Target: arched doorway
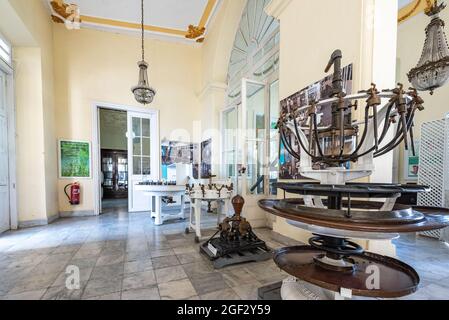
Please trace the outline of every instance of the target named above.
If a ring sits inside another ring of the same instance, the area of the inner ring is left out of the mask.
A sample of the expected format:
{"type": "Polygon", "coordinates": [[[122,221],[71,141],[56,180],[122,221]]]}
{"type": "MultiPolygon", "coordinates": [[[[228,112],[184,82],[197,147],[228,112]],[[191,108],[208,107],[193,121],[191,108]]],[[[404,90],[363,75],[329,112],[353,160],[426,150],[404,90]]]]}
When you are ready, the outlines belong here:
{"type": "Polygon", "coordinates": [[[257,199],[276,194],[276,189],[271,186],[278,180],[278,136],[275,128],[279,112],[279,44],[280,38],[278,21],[265,13],[264,9],[270,0],[248,0],[245,8],[235,37],[228,69],[228,88],[226,96],[226,106],[222,112],[222,130],[223,134],[222,155],[222,175],[233,179],[238,187],[238,192],[244,196],[247,202],[245,213],[254,226],[264,226],[266,222],[265,215],[260,213],[257,209],[257,199]]]}

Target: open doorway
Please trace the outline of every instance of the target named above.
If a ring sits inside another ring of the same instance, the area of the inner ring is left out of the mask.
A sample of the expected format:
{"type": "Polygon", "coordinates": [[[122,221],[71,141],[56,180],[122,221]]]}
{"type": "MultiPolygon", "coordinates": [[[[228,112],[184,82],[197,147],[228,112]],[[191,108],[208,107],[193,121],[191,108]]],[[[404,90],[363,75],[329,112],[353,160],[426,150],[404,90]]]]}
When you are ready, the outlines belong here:
{"type": "Polygon", "coordinates": [[[93,102],[93,109],[93,133],[92,137],[93,145],[93,176],[94,184],[95,214],[115,212],[151,212],[153,207],[151,198],[144,192],[139,190],[139,184],[148,181],[155,181],[160,179],[160,157],[159,114],[157,110],[139,107],[126,106],[100,102],[93,102]]]}
{"type": "Polygon", "coordinates": [[[16,144],[15,109],[13,99],[14,95],[13,86],[12,51],[11,45],[0,35],[0,233],[12,229],[17,229],[18,225],[18,221],[16,195],[16,157],[15,148],[16,144]]]}
{"type": "Polygon", "coordinates": [[[127,129],[127,111],[99,108],[99,114],[100,146],[100,157],[101,169],[100,176],[101,184],[102,212],[113,210],[128,210],[128,152],[127,129]]]}

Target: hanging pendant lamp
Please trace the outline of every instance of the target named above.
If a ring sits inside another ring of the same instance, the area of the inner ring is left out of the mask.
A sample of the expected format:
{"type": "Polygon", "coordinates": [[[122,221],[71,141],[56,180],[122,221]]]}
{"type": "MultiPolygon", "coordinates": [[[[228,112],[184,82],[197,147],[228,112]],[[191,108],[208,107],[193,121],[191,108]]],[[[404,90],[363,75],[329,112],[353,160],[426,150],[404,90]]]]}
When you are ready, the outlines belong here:
{"type": "Polygon", "coordinates": [[[141,24],[142,46],[142,60],[138,62],[138,66],[140,70],[139,73],[139,80],[138,85],[132,88],[132,91],[135,97],[136,101],[140,103],[145,105],[147,104],[151,104],[156,94],[156,92],[153,88],[149,86],[148,75],[148,63],[145,62],[145,36],[144,31],[145,33],[144,26],[144,0],[141,0],[141,24]]]}
{"type": "Polygon", "coordinates": [[[409,80],[412,83],[413,87],[420,91],[430,91],[430,94],[433,94],[434,90],[443,86],[449,79],[449,47],[444,29],[445,23],[439,16],[440,12],[445,9],[446,5],[443,3],[439,5],[437,0],[426,10],[426,14],[431,17],[431,21],[426,30],[426,38],[422,55],[418,63],[417,67],[412,69],[408,74],[409,80]]]}

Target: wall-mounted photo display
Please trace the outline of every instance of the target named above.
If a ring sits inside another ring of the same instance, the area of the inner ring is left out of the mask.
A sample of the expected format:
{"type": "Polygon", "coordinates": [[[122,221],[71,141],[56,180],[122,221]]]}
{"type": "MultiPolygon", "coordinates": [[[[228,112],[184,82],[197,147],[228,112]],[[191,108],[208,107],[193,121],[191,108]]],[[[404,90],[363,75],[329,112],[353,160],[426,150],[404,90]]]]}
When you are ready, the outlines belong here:
{"type": "Polygon", "coordinates": [[[162,175],[164,179],[168,179],[170,174],[169,173],[170,169],[174,169],[177,164],[192,165],[192,174],[194,179],[198,179],[199,157],[199,151],[200,145],[198,144],[171,141],[161,147],[162,163],[162,175]]]}
{"type": "Polygon", "coordinates": [[[162,165],[183,164],[193,164],[197,162],[195,156],[195,150],[197,150],[199,146],[197,144],[183,143],[173,142],[169,142],[168,145],[162,145],[162,165]]]}
{"type": "Polygon", "coordinates": [[[193,169],[192,167],[193,175],[193,179],[199,179],[200,175],[199,170],[200,172],[200,144],[193,144],[193,160],[194,158],[193,165],[193,169]]]}
{"type": "Polygon", "coordinates": [[[91,178],[91,143],[86,141],[82,141],[66,140],[61,139],[58,143],[59,169],[59,179],[84,178],[91,178]]]}
{"type": "MultiPolygon", "coordinates": [[[[281,113],[287,112],[288,113],[294,112],[300,108],[308,105],[313,101],[318,101],[332,97],[332,87],[333,73],[323,79],[301,90],[287,98],[281,101],[280,105],[281,113]]],[[[291,156],[287,151],[282,142],[280,144],[280,173],[279,178],[282,180],[297,180],[304,179],[299,172],[299,161],[291,156]]],[[[324,127],[332,125],[332,104],[326,104],[317,108],[317,118],[319,127],[324,127]]],[[[351,64],[342,69],[343,85],[346,94],[351,94],[353,89],[353,65],[351,64]]],[[[308,126],[307,108],[299,113],[299,117],[302,121],[302,126],[308,126]]],[[[292,145],[295,151],[299,153],[300,149],[298,143],[292,134],[288,139],[291,139],[292,145]]]]}
{"type": "Polygon", "coordinates": [[[209,178],[212,173],[212,138],[201,143],[201,179],[205,179],[209,178]]]}

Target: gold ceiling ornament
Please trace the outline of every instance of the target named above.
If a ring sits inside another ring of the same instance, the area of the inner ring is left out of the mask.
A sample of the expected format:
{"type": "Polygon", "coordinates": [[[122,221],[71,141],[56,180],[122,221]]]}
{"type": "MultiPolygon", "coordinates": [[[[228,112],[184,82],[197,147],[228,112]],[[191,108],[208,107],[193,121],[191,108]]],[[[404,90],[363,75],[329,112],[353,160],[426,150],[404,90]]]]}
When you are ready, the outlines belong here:
{"type": "Polygon", "coordinates": [[[53,0],[49,2],[54,12],[51,16],[53,21],[56,23],[64,23],[68,28],[73,29],[79,29],[81,21],[80,16],[80,11],[78,5],[74,4],[67,4],[62,0],[53,0]]]}
{"type": "Polygon", "coordinates": [[[185,37],[188,39],[196,40],[196,42],[200,43],[204,42],[204,38],[203,35],[205,34],[206,28],[192,25],[189,25],[187,32],[187,34],[185,37]]]}
{"type": "Polygon", "coordinates": [[[434,5],[435,4],[435,0],[414,0],[414,1],[400,10],[399,11],[398,23],[401,23],[405,21],[415,15],[418,14],[423,11],[427,13],[434,5]]]}
{"type": "Polygon", "coordinates": [[[59,23],[63,24],[64,22],[65,21],[61,18],[57,16],[52,14],[51,17],[53,22],[58,23],[59,23]]]}

